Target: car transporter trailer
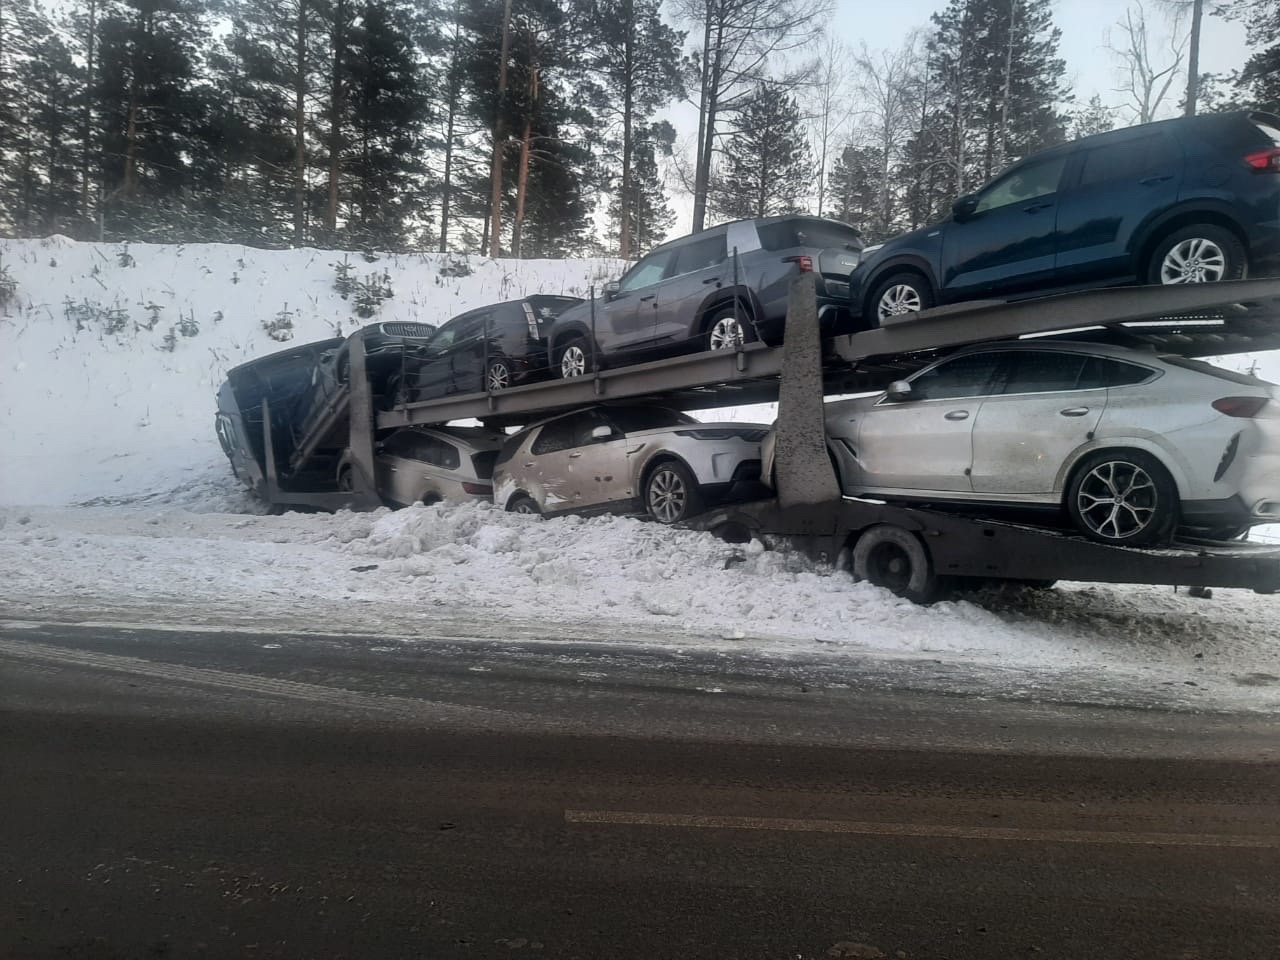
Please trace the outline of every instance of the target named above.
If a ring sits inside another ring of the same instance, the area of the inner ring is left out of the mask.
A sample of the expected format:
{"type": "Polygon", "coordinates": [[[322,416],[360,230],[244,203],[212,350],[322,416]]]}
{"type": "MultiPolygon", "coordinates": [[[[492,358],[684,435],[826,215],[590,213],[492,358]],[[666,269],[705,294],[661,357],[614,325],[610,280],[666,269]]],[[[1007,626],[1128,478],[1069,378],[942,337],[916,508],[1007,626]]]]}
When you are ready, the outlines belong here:
{"type": "Polygon", "coordinates": [[[933,309],[902,323],[821,341],[812,274],[802,274],[792,283],[784,345],[772,348],[759,342],[662,361],[594,372],[582,377],[375,409],[360,336],[351,337],[349,384],[290,457],[291,470],[301,472],[315,451],[337,445],[351,450],[353,491],[282,489],[271,433],[269,398],[262,402],[262,462],[254,479],[270,503],[324,508],[372,508],[380,503],[374,488],[375,435],[407,425],[438,425],[474,418],[492,426],[523,425],[567,410],[602,402],[651,403],[686,410],[778,400],[775,498],[714,509],[686,524],[736,541],[757,536],[788,539],[809,555],[829,563],[851,562],[853,573],[917,602],[930,602],[948,582],[1006,580],[1043,584],[1059,580],[1244,588],[1267,594],[1280,590],[1280,548],[1242,542],[1178,541],[1146,548],[1106,545],[1060,530],[935,509],[842,497],[827,451],[823,407],[827,395],[878,390],[934,360],[939,351],[968,344],[1020,338],[1072,338],[1150,348],[1193,358],[1280,349],[1280,280],[1247,280],[1201,285],[1111,288],[1014,303],[983,302],[933,309]]]}

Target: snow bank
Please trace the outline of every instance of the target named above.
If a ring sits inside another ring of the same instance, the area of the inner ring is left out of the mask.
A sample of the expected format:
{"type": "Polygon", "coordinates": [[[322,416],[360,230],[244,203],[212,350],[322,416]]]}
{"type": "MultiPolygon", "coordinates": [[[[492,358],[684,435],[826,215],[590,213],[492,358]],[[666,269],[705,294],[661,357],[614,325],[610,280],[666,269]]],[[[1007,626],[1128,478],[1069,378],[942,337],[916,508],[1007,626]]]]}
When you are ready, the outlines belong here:
{"type": "Polygon", "coordinates": [[[508,514],[484,504],[419,506],[392,513],[262,516],[207,514],[151,506],[0,510],[0,615],[25,619],[99,620],[323,633],[342,632],[395,636],[409,641],[477,637],[502,641],[573,640],[778,657],[819,671],[854,654],[937,665],[939,688],[959,692],[1204,709],[1280,710],[1280,604],[1242,592],[1221,590],[1208,602],[1166,588],[1069,585],[1047,592],[1009,591],[921,608],[794,554],[754,544],[734,548],[707,535],[624,518],[546,519],[508,514]],[[959,668],[969,679],[958,687],[952,682],[959,668]]]}
{"type": "Polygon", "coordinates": [[[228,368],[287,346],[269,335],[264,325],[285,318],[292,326],[280,334],[300,343],[345,334],[376,320],[410,320],[439,324],[465,309],[534,292],[585,296],[591,284],[616,275],[620,266],[611,260],[506,261],[450,255],[380,256],[372,263],[360,255],[315,250],[265,251],[229,245],[99,245],[54,239],[0,241],[0,264],[17,283],[17,299],[0,310],[0,443],[7,466],[0,482],[0,504],[55,504],[107,498],[158,498],[173,492],[172,502],[207,507],[244,506],[228,488],[215,487],[229,472],[213,433],[214,395],[228,368]],[[356,317],[354,298],[344,299],[335,288],[336,266],[346,258],[355,280],[384,275],[393,293],[370,318],[356,317]]]}

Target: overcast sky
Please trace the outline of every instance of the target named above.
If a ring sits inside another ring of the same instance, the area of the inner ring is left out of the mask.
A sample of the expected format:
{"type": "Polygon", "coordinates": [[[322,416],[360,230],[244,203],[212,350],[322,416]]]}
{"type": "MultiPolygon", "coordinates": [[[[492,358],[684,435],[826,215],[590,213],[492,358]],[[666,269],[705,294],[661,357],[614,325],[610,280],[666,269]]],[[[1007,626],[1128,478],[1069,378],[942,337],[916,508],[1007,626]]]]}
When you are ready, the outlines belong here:
{"type": "MultiPolygon", "coordinates": [[[[1084,104],[1097,92],[1108,105],[1119,106],[1125,102],[1125,95],[1114,90],[1118,85],[1116,57],[1107,49],[1107,34],[1126,9],[1123,0],[1059,0],[1054,4],[1055,22],[1062,32],[1059,54],[1066,64],[1067,78],[1077,102],[1084,104]]],[[[930,15],[946,5],[946,0],[837,0],[831,30],[853,48],[865,42],[870,49],[897,48],[913,28],[928,28],[930,15]]],[[[1229,72],[1240,66],[1247,55],[1243,25],[1207,15],[1204,19],[1201,53],[1201,72],[1229,72]]],[[[696,109],[685,105],[669,113],[690,155],[697,123],[696,109]]],[[[679,236],[691,230],[692,206],[690,198],[675,193],[671,199],[678,218],[668,236],[679,236]]],[[[1146,0],[1148,21],[1153,33],[1168,29],[1157,0],[1146,0]]],[[[1179,93],[1171,94],[1162,114],[1174,116],[1185,85],[1185,73],[1174,83],[1179,93]]],[[[1122,124],[1129,122],[1129,114],[1123,114],[1122,124]]]]}

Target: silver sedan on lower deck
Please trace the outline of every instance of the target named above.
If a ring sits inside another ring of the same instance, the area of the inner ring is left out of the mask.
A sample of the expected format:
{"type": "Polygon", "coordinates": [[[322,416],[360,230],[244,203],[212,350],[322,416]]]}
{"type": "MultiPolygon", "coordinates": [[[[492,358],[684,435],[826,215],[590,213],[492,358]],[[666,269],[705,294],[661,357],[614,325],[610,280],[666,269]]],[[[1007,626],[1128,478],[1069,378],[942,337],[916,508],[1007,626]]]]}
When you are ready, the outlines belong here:
{"type": "Polygon", "coordinates": [[[647,513],[661,523],[676,523],[694,515],[708,505],[760,494],[760,444],[768,426],[749,423],[702,423],[683,413],[660,407],[632,405],[597,405],[565,414],[530,427],[509,438],[502,448],[494,472],[495,504],[511,511],[536,514],[577,513],[647,513]]]}

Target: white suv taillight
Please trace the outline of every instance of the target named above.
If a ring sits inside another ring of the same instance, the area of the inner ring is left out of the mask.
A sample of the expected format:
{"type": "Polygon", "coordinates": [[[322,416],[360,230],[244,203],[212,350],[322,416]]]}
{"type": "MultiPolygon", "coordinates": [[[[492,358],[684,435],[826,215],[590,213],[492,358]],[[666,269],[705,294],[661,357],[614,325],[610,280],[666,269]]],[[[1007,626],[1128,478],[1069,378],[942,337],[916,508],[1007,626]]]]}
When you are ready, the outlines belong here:
{"type": "Polygon", "coordinates": [[[1247,396],[1245,397],[1226,397],[1213,401],[1212,405],[1215,410],[1227,416],[1238,418],[1253,418],[1257,416],[1269,401],[1266,397],[1247,396]]]}

